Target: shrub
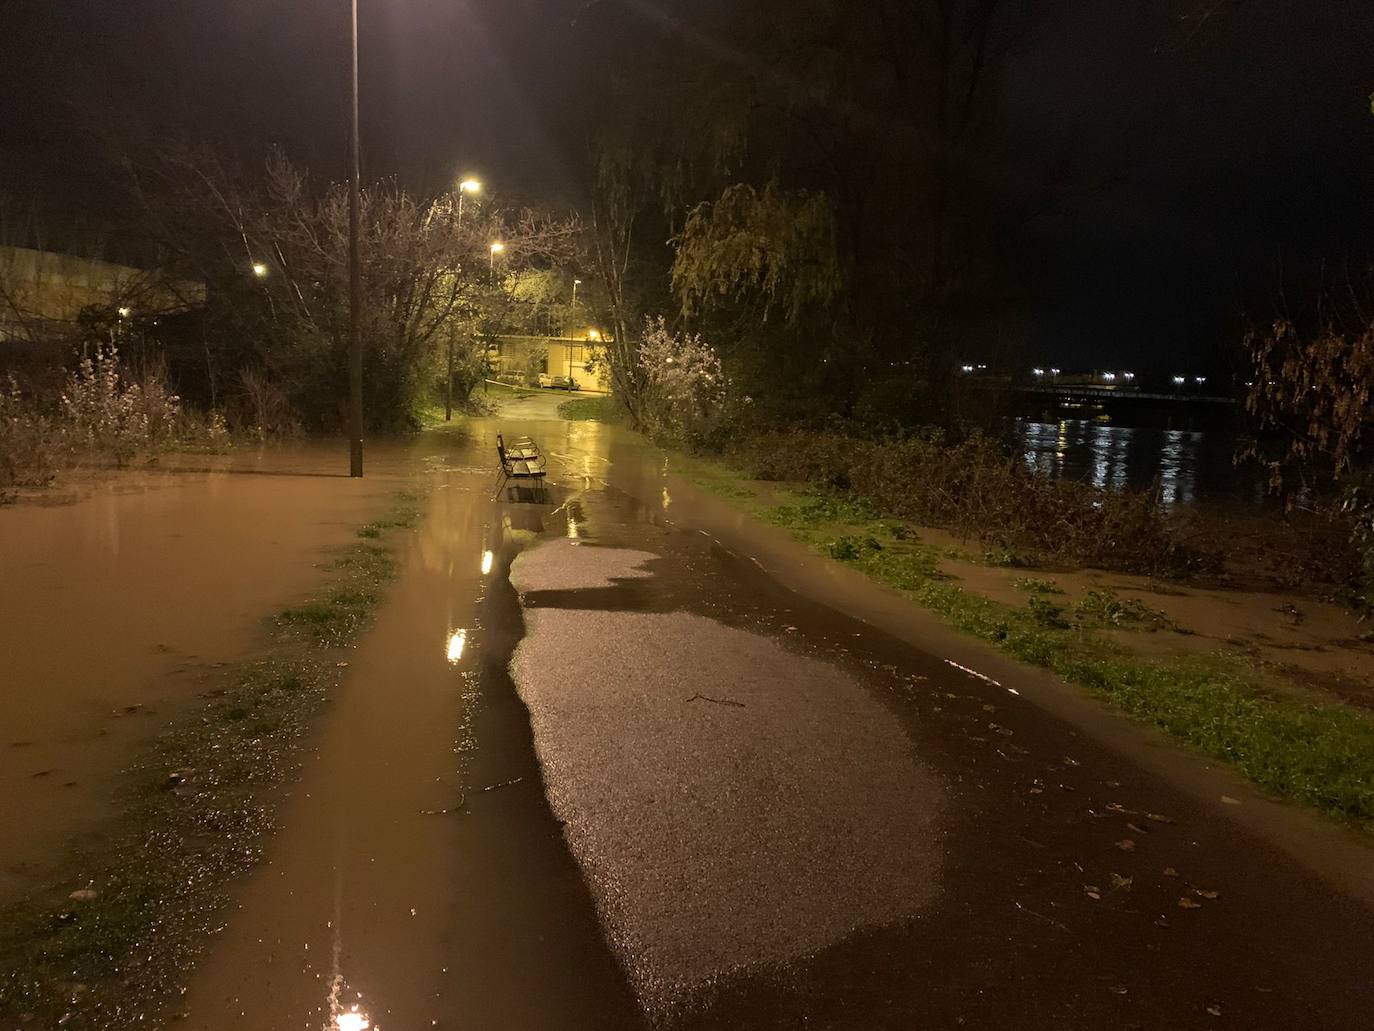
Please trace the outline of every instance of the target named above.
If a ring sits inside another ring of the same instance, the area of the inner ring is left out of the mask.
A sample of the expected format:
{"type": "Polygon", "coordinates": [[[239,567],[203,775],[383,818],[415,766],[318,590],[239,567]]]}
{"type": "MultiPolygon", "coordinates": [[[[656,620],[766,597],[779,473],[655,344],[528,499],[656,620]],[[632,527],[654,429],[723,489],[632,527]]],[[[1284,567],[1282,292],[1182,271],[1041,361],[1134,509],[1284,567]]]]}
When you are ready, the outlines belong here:
{"type": "Polygon", "coordinates": [[[698,335],[684,335],[669,331],[662,316],[647,319],[638,355],[646,383],[641,408],[646,428],[655,436],[695,448],[718,444],[723,430],[731,420],[733,399],[729,380],[714,349],[698,335]]]}
{"type": "Polygon", "coordinates": [[[1081,483],[1053,479],[1026,469],[993,440],[978,435],[951,445],[937,431],[873,441],[838,432],[798,431],[761,434],[743,446],[741,456],[753,477],[768,480],[798,481],[848,493],[885,515],[947,529],[979,539],[994,552],[1037,559],[1062,559],[1106,569],[1145,573],[1174,572],[1215,568],[1217,557],[1185,545],[1153,493],[1134,491],[1112,492],[1081,483]]]}
{"type": "Polygon", "coordinates": [[[60,399],[60,425],[67,447],[74,451],[97,451],[109,454],[122,464],[140,452],[168,443],[172,439],[181,414],[180,398],[168,391],[157,370],[147,372],[140,382],[131,382],[120,364],[117,347],[97,345],[93,355],[82,359],[76,371],[69,374],[60,399]]]}
{"type": "Polygon", "coordinates": [[[39,486],[49,481],[55,473],[58,463],[58,446],[57,435],[51,421],[21,395],[17,383],[11,378],[8,391],[0,391],[0,487],[39,486]]]}

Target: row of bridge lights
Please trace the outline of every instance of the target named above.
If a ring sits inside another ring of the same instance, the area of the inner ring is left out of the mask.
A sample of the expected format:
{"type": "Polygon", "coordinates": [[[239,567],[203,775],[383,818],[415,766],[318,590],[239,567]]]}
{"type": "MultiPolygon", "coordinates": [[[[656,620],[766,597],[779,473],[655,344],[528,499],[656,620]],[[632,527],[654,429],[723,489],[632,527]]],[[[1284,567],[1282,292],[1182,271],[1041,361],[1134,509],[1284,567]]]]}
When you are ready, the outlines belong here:
{"type": "MultiPolygon", "coordinates": [[[[1105,372],[1101,374],[1102,380],[1107,383],[1115,383],[1119,379],[1124,382],[1133,382],[1137,375],[1129,370],[1118,373],[1114,372],[1105,372]]],[[[1035,378],[1042,378],[1047,375],[1056,378],[1061,374],[1060,368],[1051,368],[1036,367],[1031,370],[1035,378]]],[[[988,370],[986,364],[963,364],[960,369],[965,375],[988,370]]],[[[1181,375],[1174,375],[1173,384],[1181,386],[1187,383],[1188,377],[1181,375]]],[[[1197,385],[1204,385],[1207,381],[1205,376],[1194,376],[1192,381],[1197,385]]]]}

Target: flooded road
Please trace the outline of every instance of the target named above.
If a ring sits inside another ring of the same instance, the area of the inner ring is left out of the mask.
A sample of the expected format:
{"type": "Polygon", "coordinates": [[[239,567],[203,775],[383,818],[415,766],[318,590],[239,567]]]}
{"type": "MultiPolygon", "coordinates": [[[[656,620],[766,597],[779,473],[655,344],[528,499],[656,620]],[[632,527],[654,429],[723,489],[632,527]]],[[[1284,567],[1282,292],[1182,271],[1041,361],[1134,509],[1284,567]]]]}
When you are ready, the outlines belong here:
{"type": "Polygon", "coordinates": [[[320,726],[262,866],[236,888],[224,927],[189,978],[177,1027],[349,1031],[419,1028],[643,1029],[971,1027],[1009,1029],[1368,1027],[1374,1020],[1374,921],[1360,891],[1286,853],[1244,820],[1254,797],[1203,772],[1168,746],[1122,744],[1135,729],[1052,702],[1039,678],[976,664],[884,597],[792,554],[789,545],[672,478],[662,456],[639,439],[600,424],[557,422],[541,397],[458,436],[423,437],[394,468],[429,485],[423,521],[400,551],[401,571],[320,726]],[[552,458],[549,503],[512,493],[493,498],[495,432],[531,434],[552,458]]]}

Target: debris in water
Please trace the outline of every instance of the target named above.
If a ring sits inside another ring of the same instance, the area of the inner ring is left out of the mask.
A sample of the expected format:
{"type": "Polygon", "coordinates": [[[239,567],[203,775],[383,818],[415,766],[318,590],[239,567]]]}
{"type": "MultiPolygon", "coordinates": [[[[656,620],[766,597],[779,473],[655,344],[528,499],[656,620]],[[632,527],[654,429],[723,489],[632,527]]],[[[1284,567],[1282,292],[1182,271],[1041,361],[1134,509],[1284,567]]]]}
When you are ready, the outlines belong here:
{"type": "Polygon", "coordinates": [[[703,695],[698,693],[684,700],[689,703],[698,700],[702,700],[721,705],[741,708],[746,707],[744,703],[728,699],[715,698],[703,695]]]}
{"type": "Polygon", "coordinates": [[[523,776],[506,781],[489,785],[482,788],[483,793],[506,787],[516,785],[523,781],[523,776]]]}
{"type": "Polygon", "coordinates": [[[1178,907],[1184,909],[1201,909],[1203,904],[1189,897],[1181,897],[1178,902],[1178,907]]]}
{"type": "Polygon", "coordinates": [[[69,899],[80,902],[86,902],[94,900],[98,897],[98,892],[89,888],[73,890],[69,895],[69,899]]]}

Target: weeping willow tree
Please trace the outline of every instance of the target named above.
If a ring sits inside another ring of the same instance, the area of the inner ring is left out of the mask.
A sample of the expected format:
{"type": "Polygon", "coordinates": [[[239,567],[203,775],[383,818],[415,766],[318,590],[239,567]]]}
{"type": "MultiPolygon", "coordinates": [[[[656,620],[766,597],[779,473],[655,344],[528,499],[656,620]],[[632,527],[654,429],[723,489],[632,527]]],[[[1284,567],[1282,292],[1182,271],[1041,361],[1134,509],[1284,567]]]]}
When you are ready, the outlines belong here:
{"type": "Polygon", "coordinates": [[[690,213],[676,241],[676,252],[671,271],[672,285],[684,315],[692,318],[714,303],[745,303],[753,297],[761,298],[764,321],[776,313],[795,326],[807,312],[832,303],[843,289],[833,210],[825,194],[807,191],[784,193],[772,182],[761,190],[744,183],[729,186],[716,201],[699,204],[690,213]]]}

